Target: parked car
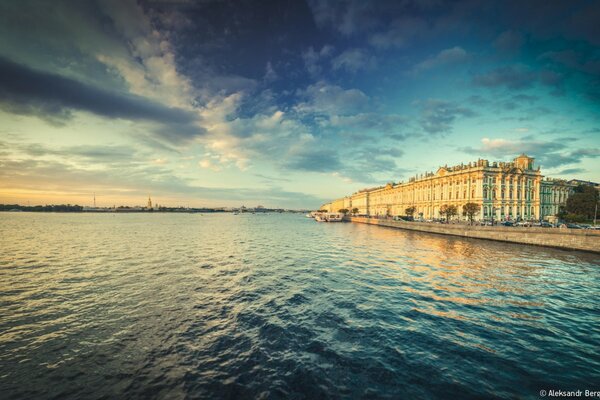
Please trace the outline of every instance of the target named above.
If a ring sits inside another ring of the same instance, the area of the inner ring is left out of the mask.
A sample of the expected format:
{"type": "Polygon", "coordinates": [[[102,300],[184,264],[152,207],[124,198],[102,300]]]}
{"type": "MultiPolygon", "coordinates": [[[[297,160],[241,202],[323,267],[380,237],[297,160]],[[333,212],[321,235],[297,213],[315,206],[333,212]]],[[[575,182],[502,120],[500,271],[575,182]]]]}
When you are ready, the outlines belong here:
{"type": "Polygon", "coordinates": [[[592,227],[591,225],[587,224],[579,224],[579,226],[583,229],[591,229],[592,227]]]}
{"type": "Polygon", "coordinates": [[[582,229],[582,227],[580,225],[571,223],[566,224],[566,227],[570,229],[582,229]]]}
{"type": "Polygon", "coordinates": [[[500,225],[510,227],[514,226],[514,223],[510,221],[504,221],[500,223],[500,225]]]}
{"type": "Polygon", "coordinates": [[[540,227],[546,228],[550,228],[554,226],[550,223],[545,221],[540,223],[540,227]]]}

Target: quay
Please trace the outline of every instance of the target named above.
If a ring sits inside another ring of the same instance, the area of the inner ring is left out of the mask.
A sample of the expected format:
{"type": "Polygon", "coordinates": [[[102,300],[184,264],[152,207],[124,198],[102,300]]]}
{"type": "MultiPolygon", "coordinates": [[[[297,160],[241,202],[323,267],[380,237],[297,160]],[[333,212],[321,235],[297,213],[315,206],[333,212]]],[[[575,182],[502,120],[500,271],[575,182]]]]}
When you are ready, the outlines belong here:
{"type": "Polygon", "coordinates": [[[461,224],[445,224],[418,222],[397,221],[392,219],[364,217],[347,217],[346,219],[354,223],[361,223],[422,232],[496,241],[552,247],[570,250],[577,250],[600,253],[600,231],[590,230],[578,230],[554,228],[520,227],[486,226],[473,226],[461,224]]]}

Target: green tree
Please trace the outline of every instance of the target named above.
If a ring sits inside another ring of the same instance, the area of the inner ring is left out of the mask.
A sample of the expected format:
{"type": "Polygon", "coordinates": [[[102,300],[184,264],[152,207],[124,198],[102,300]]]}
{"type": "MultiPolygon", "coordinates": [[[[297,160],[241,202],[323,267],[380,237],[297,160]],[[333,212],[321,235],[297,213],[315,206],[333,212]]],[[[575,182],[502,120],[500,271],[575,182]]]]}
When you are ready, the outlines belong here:
{"type": "Polygon", "coordinates": [[[440,215],[444,216],[445,214],[446,218],[446,222],[449,223],[450,219],[454,216],[457,215],[457,207],[454,205],[452,205],[445,204],[440,207],[440,212],[439,210],[440,215]]]}
{"type": "Polygon", "coordinates": [[[353,208],[352,210],[352,214],[355,215],[359,213],[359,209],[357,208],[353,208]]]}
{"type": "Polygon", "coordinates": [[[471,225],[473,224],[473,220],[474,216],[480,212],[480,205],[476,203],[469,202],[464,205],[462,214],[467,217],[471,225]]]}
{"type": "Polygon", "coordinates": [[[596,204],[599,200],[599,192],[593,186],[585,185],[580,185],[574,189],[574,193],[568,197],[563,216],[567,216],[574,220],[579,216],[585,219],[590,220],[594,218],[596,204]]]}
{"type": "Polygon", "coordinates": [[[341,209],[339,209],[338,212],[345,215],[346,214],[350,211],[349,210],[345,208],[341,209]]]}
{"type": "Polygon", "coordinates": [[[406,215],[412,217],[413,217],[416,210],[416,207],[414,206],[410,206],[405,209],[405,211],[406,215]]]}

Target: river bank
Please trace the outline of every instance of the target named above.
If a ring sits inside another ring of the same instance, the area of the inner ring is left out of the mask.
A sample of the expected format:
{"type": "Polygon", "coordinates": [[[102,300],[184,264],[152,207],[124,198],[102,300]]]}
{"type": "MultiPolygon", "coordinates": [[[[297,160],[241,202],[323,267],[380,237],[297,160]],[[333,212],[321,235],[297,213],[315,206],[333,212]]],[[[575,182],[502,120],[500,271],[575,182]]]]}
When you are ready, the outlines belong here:
{"type": "Polygon", "coordinates": [[[411,222],[363,217],[349,217],[350,222],[384,226],[393,228],[464,237],[524,244],[552,247],[571,250],[580,250],[600,253],[600,232],[588,230],[576,230],[552,228],[538,228],[490,226],[477,226],[411,222]]]}

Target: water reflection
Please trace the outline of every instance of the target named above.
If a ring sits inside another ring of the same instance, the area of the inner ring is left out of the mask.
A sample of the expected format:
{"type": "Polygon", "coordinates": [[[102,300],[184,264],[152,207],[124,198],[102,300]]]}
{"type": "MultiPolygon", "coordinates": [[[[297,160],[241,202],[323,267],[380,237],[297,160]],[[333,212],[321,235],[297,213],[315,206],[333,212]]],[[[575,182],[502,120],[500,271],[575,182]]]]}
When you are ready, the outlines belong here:
{"type": "Polygon", "coordinates": [[[0,390],[11,398],[160,397],[171,398],[194,397],[228,398],[247,397],[447,397],[453,393],[462,397],[538,397],[539,387],[584,387],[600,371],[597,290],[600,275],[597,255],[409,232],[358,224],[319,224],[295,215],[140,215],[0,214],[0,390]]]}

